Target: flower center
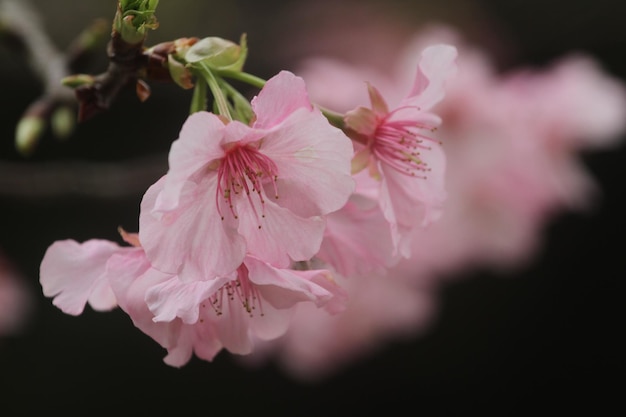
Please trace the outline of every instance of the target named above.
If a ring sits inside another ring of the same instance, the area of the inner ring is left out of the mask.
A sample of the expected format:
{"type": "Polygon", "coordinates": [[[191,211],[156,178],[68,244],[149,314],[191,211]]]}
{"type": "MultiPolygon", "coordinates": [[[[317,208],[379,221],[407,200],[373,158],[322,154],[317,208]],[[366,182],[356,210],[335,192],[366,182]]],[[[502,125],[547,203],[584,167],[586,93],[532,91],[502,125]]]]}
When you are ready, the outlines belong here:
{"type": "Polygon", "coordinates": [[[425,173],[430,171],[430,167],[422,158],[422,152],[432,150],[425,142],[435,142],[435,140],[421,133],[420,130],[427,129],[434,132],[434,125],[433,127],[418,123],[414,120],[394,120],[390,121],[387,117],[377,128],[373,139],[369,146],[372,152],[377,159],[400,172],[407,175],[426,179],[425,173]]]}
{"type": "MultiPolygon", "coordinates": [[[[209,297],[208,301],[215,312],[219,316],[223,314],[223,310],[225,303],[236,302],[241,304],[251,318],[257,310],[262,317],[264,315],[261,297],[257,287],[249,280],[249,272],[246,266],[242,264],[237,271],[237,279],[226,284],[219,289],[216,293],[209,297]]],[[[206,303],[201,306],[205,307],[206,303]]]]}
{"type": "MultiPolygon", "coordinates": [[[[235,206],[235,199],[242,197],[246,198],[258,220],[264,216],[265,193],[263,185],[268,183],[272,184],[276,200],[278,197],[278,192],[276,184],[278,170],[274,162],[251,144],[242,145],[238,144],[228,150],[220,162],[218,169],[218,182],[216,198],[216,202],[219,214],[224,219],[222,204],[226,204],[236,220],[238,216],[235,206]],[[255,204],[255,197],[261,204],[260,213],[255,204]]],[[[259,220],[259,229],[262,227],[259,220]]]]}

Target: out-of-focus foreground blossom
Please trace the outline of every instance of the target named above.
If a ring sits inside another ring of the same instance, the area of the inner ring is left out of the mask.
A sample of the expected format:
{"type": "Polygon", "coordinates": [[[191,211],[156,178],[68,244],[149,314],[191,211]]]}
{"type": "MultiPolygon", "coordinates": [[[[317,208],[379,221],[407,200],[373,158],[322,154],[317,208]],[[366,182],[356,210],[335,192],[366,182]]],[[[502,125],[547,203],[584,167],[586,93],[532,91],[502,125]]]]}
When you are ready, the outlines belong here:
{"type": "Polygon", "coordinates": [[[412,255],[384,274],[363,274],[351,267],[354,274],[344,277],[341,283],[348,291],[349,299],[346,311],[342,315],[321,317],[299,308],[287,334],[260,349],[247,363],[254,364],[273,357],[298,378],[311,379],[323,377],[363,357],[402,335],[415,335],[429,323],[437,304],[437,288],[457,273],[474,267],[509,268],[520,266],[531,260],[541,247],[543,230],[547,222],[564,210],[592,208],[602,193],[580,158],[582,152],[615,146],[626,129],[626,87],[607,73],[593,57],[582,55],[567,56],[545,68],[521,68],[501,74],[486,52],[465,42],[461,34],[448,27],[433,27],[419,33],[406,43],[406,52],[384,73],[372,66],[340,61],[322,56],[304,61],[297,72],[307,83],[312,101],[342,113],[368,103],[366,80],[391,100],[406,94],[402,88],[411,82],[419,53],[426,46],[444,42],[458,46],[458,74],[446,85],[446,98],[433,109],[444,121],[433,137],[440,139],[447,158],[446,186],[448,195],[441,218],[425,229],[415,230],[412,242],[412,255]]]}
{"type": "Polygon", "coordinates": [[[32,309],[32,302],[31,295],[26,286],[25,282],[4,254],[0,251],[0,338],[18,333],[24,326],[27,322],[32,309]]]}

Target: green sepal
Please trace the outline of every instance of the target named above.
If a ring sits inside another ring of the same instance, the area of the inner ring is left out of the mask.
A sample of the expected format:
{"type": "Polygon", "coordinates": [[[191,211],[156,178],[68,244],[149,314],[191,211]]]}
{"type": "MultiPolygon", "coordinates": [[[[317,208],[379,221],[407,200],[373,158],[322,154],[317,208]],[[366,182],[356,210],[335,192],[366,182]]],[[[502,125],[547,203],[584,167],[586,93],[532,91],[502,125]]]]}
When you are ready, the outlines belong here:
{"type": "Polygon", "coordinates": [[[241,71],[247,57],[248,50],[247,48],[246,35],[242,34],[239,44],[217,37],[209,37],[201,39],[189,48],[185,53],[184,60],[194,67],[201,62],[213,70],[218,71],[241,71]]]}

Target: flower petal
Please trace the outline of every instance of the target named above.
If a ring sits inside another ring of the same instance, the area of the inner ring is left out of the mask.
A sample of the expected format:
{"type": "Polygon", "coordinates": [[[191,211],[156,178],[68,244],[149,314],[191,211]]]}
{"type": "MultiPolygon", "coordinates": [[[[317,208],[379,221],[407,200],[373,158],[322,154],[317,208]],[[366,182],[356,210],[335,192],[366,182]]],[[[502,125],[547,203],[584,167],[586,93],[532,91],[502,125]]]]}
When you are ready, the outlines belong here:
{"type": "Polygon", "coordinates": [[[171,275],[160,272],[152,268],[144,252],[139,250],[133,253],[119,254],[112,256],[108,265],[107,276],[113,290],[119,302],[120,308],[128,314],[135,326],[158,343],[164,348],[168,350],[168,355],[163,359],[169,365],[179,367],[185,364],[190,360],[193,353],[193,332],[179,320],[168,322],[155,322],[153,313],[149,310],[144,298],[147,290],[152,287],[170,279],[171,275]]]}
{"type": "MultiPolygon", "coordinates": [[[[354,189],[354,181],[351,176],[351,159],[353,155],[353,147],[351,141],[338,129],[332,127],[318,111],[311,112],[300,110],[292,115],[282,127],[266,136],[260,148],[261,152],[271,158],[278,168],[277,184],[279,197],[276,203],[303,217],[322,215],[337,210],[343,206],[354,189]]],[[[273,190],[268,190],[268,195],[273,195],[273,190]]]]}
{"type": "Polygon", "coordinates": [[[434,45],[423,50],[420,61],[415,82],[411,91],[407,98],[403,101],[402,105],[413,105],[425,110],[429,109],[442,100],[445,94],[444,87],[447,80],[456,73],[457,48],[447,45],[434,45]]]}
{"type": "Polygon", "coordinates": [[[429,144],[430,150],[423,152],[424,158],[428,164],[430,171],[426,173],[426,179],[409,176],[383,164],[380,163],[384,178],[381,190],[381,207],[385,216],[390,222],[409,228],[419,224],[426,225],[437,219],[441,213],[442,205],[446,198],[445,183],[445,170],[446,158],[441,146],[434,142],[429,144]]]}
{"type": "Polygon", "coordinates": [[[266,201],[263,208],[259,208],[256,212],[260,213],[264,210],[265,217],[260,218],[251,210],[239,210],[240,216],[240,233],[245,236],[248,245],[247,249],[248,253],[280,267],[287,267],[292,261],[299,261],[308,260],[316,254],[320,246],[325,225],[324,219],[320,217],[301,218],[289,210],[279,206],[271,201],[266,201]]]}
{"type": "Polygon", "coordinates": [[[208,112],[202,111],[191,114],[182,126],[178,139],[173,142],[168,157],[169,168],[164,186],[157,199],[153,211],[165,211],[174,209],[178,204],[181,191],[186,181],[192,179],[196,173],[213,161],[222,157],[224,153],[221,147],[221,140],[223,136],[224,124],[217,116],[208,112]]]}
{"type": "Polygon", "coordinates": [[[199,309],[201,304],[216,293],[223,285],[236,278],[236,272],[230,277],[223,277],[205,281],[183,282],[175,275],[170,279],[152,287],[147,290],[145,299],[149,309],[155,316],[153,321],[171,321],[177,318],[181,318],[185,324],[193,324],[197,322],[199,317],[199,309]]]}
{"type": "Polygon", "coordinates": [[[87,302],[96,310],[109,310],[117,306],[117,301],[105,277],[105,268],[108,260],[113,254],[134,248],[123,248],[113,242],[102,240],[92,239],[81,244],[73,240],[66,240],[54,242],[47,250],[42,260],[40,268],[40,282],[45,296],[54,297],[53,304],[67,314],[78,315],[82,313],[87,302]]]}
{"type": "Polygon", "coordinates": [[[229,274],[242,263],[245,253],[245,241],[237,232],[235,222],[229,215],[222,220],[216,204],[216,179],[214,175],[205,177],[199,184],[187,182],[181,191],[180,203],[177,209],[157,216],[151,213],[155,198],[163,187],[164,182],[163,178],[148,189],[141,203],[140,224],[140,239],[148,257],[155,268],[171,274],[178,274],[181,280],[188,282],[195,280],[204,280],[229,274]]]}
{"type": "Polygon", "coordinates": [[[311,301],[319,306],[323,304],[332,297],[332,293],[325,288],[316,283],[315,279],[321,276],[325,279],[331,280],[329,271],[325,270],[311,270],[301,271],[290,269],[283,269],[277,268],[268,263],[250,256],[247,256],[245,263],[249,273],[249,278],[257,287],[265,300],[272,304],[275,307],[281,309],[287,309],[302,301],[311,301]]]}
{"type": "Polygon", "coordinates": [[[236,302],[227,302],[221,311],[222,315],[218,316],[214,321],[219,338],[222,342],[225,349],[232,353],[244,355],[252,352],[253,348],[250,332],[249,315],[241,305],[236,302]]]}
{"type": "Polygon", "coordinates": [[[312,106],[310,102],[304,81],[301,77],[297,77],[291,72],[283,70],[269,80],[257,96],[252,99],[251,104],[256,117],[253,127],[263,129],[271,128],[279,124],[287,118],[293,112],[301,108],[311,110],[312,106]]]}

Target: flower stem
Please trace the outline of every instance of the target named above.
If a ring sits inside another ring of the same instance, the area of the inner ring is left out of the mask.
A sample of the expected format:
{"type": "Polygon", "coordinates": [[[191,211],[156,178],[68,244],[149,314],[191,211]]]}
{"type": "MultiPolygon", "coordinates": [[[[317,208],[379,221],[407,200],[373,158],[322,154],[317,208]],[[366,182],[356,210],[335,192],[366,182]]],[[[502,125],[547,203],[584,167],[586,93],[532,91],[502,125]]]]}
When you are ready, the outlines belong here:
{"type": "Polygon", "coordinates": [[[230,108],[225,95],[218,82],[212,70],[206,64],[199,60],[198,64],[201,70],[201,73],[206,81],[211,92],[215,100],[219,113],[225,117],[229,120],[233,120],[230,110],[230,108]]]}
{"type": "Polygon", "coordinates": [[[199,77],[196,82],[193,93],[192,100],[190,108],[190,114],[194,113],[199,111],[206,110],[206,104],[207,84],[204,78],[199,77]]]}
{"type": "Polygon", "coordinates": [[[258,88],[263,88],[266,82],[266,80],[251,74],[239,71],[226,70],[222,70],[218,72],[219,76],[235,79],[243,82],[258,88]]]}
{"type": "Polygon", "coordinates": [[[250,122],[254,115],[250,103],[240,92],[227,82],[221,78],[220,85],[225,92],[229,95],[233,104],[233,112],[236,118],[241,121],[245,122],[246,124],[250,122]]]}

